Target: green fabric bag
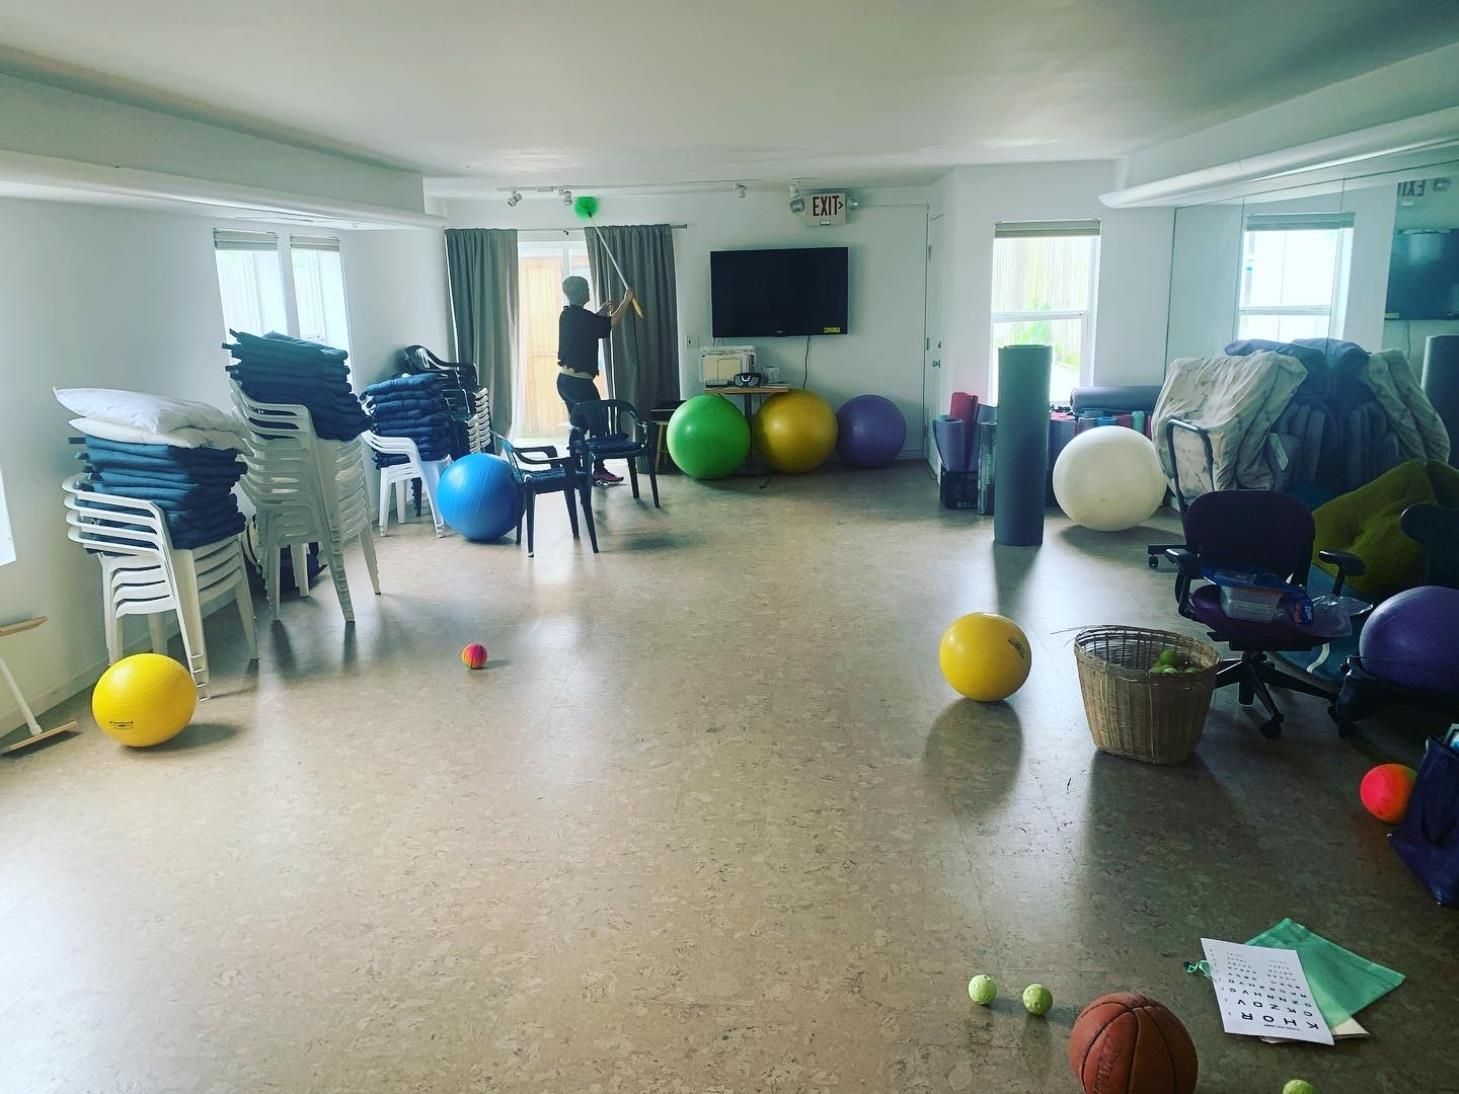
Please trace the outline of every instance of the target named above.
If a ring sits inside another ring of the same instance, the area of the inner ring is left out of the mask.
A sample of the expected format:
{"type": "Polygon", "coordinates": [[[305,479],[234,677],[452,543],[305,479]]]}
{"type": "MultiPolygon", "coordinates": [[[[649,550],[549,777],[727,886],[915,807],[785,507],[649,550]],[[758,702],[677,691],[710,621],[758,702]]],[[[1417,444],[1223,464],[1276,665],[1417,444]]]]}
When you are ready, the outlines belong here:
{"type": "MultiPolygon", "coordinates": [[[[1337,1027],[1403,982],[1404,976],[1396,971],[1374,963],[1340,946],[1287,918],[1248,941],[1247,945],[1293,950],[1298,953],[1313,996],[1329,1027],[1337,1027]]],[[[1186,971],[1210,976],[1209,965],[1205,960],[1187,964],[1186,971]]]]}

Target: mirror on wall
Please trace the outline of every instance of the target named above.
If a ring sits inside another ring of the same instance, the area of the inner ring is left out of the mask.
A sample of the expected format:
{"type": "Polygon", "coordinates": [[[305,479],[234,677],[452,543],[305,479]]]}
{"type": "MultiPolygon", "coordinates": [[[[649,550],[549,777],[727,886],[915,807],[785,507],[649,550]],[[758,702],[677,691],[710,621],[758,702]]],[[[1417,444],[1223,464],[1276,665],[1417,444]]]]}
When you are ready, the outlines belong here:
{"type": "Polygon", "coordinates": [[[1354,172],[1342,179],[1181,207],[1175,213],[1166,359],[1218,355],[1229,343],[1250,338],[1278,341],[1328,337],[1349,340],[1369,349],[1398,348],[1418,364],[1429,334],[1459,332],[1459,160],[1447,159],[1366,175],[1354,172]]]}

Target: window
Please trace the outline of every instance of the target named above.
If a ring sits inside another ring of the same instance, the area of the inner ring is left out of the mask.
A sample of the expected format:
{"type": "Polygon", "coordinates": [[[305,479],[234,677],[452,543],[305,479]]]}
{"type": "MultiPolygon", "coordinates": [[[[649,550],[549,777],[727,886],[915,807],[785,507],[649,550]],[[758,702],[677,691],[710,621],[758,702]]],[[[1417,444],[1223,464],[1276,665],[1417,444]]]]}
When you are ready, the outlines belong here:
{"type": "Polygon", "coordinates": [[[1340,336],[1345,308],[1353,214],[1253,214],[1246,217],[1243,241],[1237,338],[1267,338],[1278,341],[1340,336]]]}
{"type": "Polygon", "coordinates": [[[215,256],[226,329],[258,334],[281,332],[348,350],[349,342],[344,286],[337,238],[294,236],[285,241],[274,232],[250,232],[218,229],[214,233],[215,256]]]}
{"type": "Polygon", "coordinates": [[[344,289],[338,239],[293,236],[290,241],[291,259],[298,314],[298,337],[347,350],[349,346],[344,289]]]}
{"type": "Polygon", "coordinates": [[[3,476],[0,476],[0,567],[15,560],[14,545],[5,497],[3,476]]]}
{"type": "MultiPolygon", "coordinates": [[[[564,279],[574,274],[592,281],[585,237],[580,231],[543,240],[520,239],[518,247],[519,299],[519,364],[514,395],[514,433],[520,439],[559,439],[567,432],[566,409],[557,392],[558,318],[564,304],[561,286],[564,279]]],[[[590,301],[587,306],[591,311],[596,305],[590,301]]]]}
{"type": "Polygon", "coordinates": [[[1093,346],[1093,317],[1098,271],[1099,222],[1095,221],[1000,223],[995,227],[989,401],[996,403],[997,348],[1014,344],[1046,344],[1054,347],[1049,396],[1051,404],[1067,404],[1074,386],[1088,382],[1093,346]]]}

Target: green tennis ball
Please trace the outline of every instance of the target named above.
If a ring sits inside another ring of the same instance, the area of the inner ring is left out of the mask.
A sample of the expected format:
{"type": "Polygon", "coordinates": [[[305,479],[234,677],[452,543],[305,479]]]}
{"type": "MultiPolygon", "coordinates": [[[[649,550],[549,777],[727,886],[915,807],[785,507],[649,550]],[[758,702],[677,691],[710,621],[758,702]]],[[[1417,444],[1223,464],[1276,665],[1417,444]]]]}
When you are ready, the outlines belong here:
{"type": "Polygon", "coordinates": [[[968,985],[968,993],[971,1000],[978,1005],[989,1006],[997,997],[997,984],[993,977],[987,975],[979,974],[971,978],[968,985]]]}
{"type": "Polygon", "coordinates": [[[1300,1079],[1291,1079],[1283,1087],[1282,1094],[1315,1094],[1315,1088],[1307,1081],[1300,1079]]]}
{"type": "Polygon", "coordinates": [[[575,198],[573,205],[574,212],[579,218],[591,219],[598,209],[598,200],[592,195],[582,195],[575,198]]]}
{"type": "Polygon", "coordinates": [[[1053,996],[1049,989],[1040,984],[1032,984],[1025,988],[1022,995],[1022,1003],[1027,1012],[1034,1016],[1045,1016],[1053,1005],[1053,996]]]}

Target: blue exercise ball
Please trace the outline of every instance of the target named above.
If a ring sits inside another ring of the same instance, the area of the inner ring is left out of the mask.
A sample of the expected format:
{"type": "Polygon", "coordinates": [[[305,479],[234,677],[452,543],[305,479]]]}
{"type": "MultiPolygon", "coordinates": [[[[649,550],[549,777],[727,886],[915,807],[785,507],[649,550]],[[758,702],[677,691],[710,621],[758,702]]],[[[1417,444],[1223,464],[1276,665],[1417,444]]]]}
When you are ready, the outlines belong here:
{"type": "Polygon", "coordinates": [[[440,476],[437,488],[437,502],[442,520],[468,540],[479,542],[495,541],[516,528],[520,506],[519,492],[509,463],[501,457],[482,453],[473,453],[450,463],[440,476]]]}
{"type": "Polygon", "coordinates": [[[1459,689],[1459,645],[1452,638],[1454,621],[1459,618],[1459,590],[1436,586],[1422,586],[1398,593],[1378,605],[1363,624],[1359,639],[1359,654],[1363,667],[1379,678],[1400,686],[1426,691],[1451,693],[1459,689]]]}
{"type": "Polygon", "coordinates": [[[863,394],[848,400],[837,413],[838,427],[836,450],[842,461],[852,466],[864,468],[881,467],[890,464],[902,450],[906,439],[906,425],[903,415],[893,402],[881,395],[863,394]]]}

